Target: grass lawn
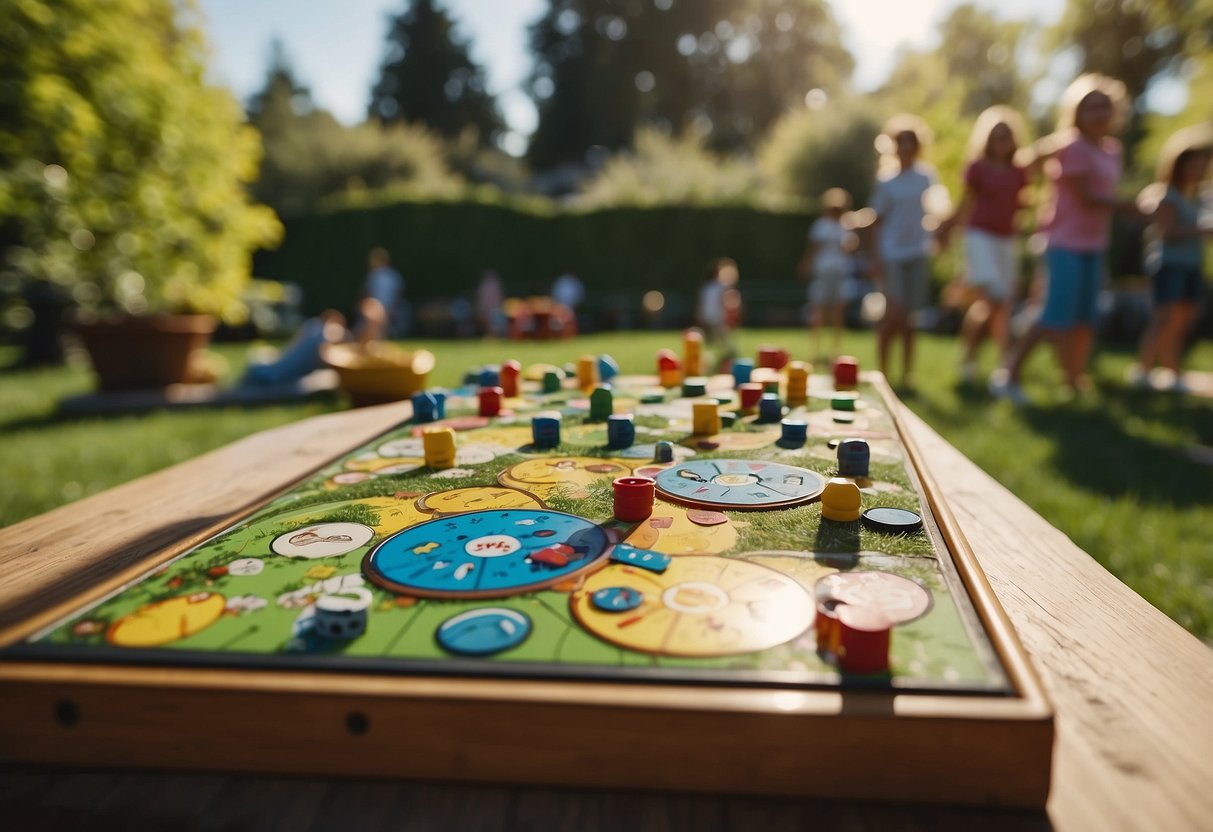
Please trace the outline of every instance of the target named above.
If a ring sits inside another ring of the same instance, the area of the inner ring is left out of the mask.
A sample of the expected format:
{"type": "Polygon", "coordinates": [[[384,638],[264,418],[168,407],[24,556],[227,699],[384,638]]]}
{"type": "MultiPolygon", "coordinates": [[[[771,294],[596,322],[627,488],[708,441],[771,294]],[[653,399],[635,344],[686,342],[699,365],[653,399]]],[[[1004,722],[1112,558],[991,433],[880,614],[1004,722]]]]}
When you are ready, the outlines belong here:
{"type": "MultiPolygon", "coordinates": [[[[1097,392],[1087,400],[1066,402],[1054,387],[1058,374],[1048,350],[1040,350],[1026,370],[1025,387],[1034,404],[1020,409],[990,399],[983,390],[958,386],[955,340],[925,335],[919,341],[917,392],[906,402],[946,438],[1157,607],[1204,640],[1213,642],[1213,467],[1187,455],[1195,446],[1213,447],[1213,400],[1129,390],[1121,380],[1131,354],[1104,348],[1092,363],[1097,392]]],[[[343,406],[339,400],[252,409],[206,410],[86,419],[61,419],[54,414],[58,399],[90,390],[90,374],[82,366],[61,369],[0,372],[0,522],[7,525],[222,445],[248,434],[343,406]]],[[[573,361],[580,354],[610,352],[627,372],[652,372],[652,354],[661,346],[678,349],[679,335],[667,332],[631,332],[585,337],[566,343],[488,343],[476,341],[444,341],[425,344],[439,359],[432,381],[439,385],[454,385],[467,367],[513,356],[524,363],[573,361]]],[[[759,343],[780,344],[799,356],[807,354],[808,339],[800,330],[751,330],[738,333],[742,354],[752,354],[759,343]]],[[[845,346],[867,369],[874,366],[874,339],[870,333],[848,333],[845,346]]],[[[217,350],[229,364],[229,378],[238,375],[247,348],[235,344],[217,350]]],[[[1202,343],[1189,359],[1190,368],[1213,371],[1213,344],[1202,343]]],[[[0,349],[0,367],[15,361],[16,352],[0,349]]]]}

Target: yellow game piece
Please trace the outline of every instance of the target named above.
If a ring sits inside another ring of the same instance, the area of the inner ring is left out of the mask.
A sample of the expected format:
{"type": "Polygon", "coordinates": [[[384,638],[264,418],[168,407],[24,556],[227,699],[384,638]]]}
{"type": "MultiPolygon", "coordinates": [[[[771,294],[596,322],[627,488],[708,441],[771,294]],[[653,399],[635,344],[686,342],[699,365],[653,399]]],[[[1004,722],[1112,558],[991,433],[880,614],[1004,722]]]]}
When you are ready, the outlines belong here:
{"type": "Polygon", "coordinates": [[[804,404],[808,398],[808,377],[811,371],[811,366],[803,362],[793,361],[787,367],[787,386],[786,401],[789,406],[796,406],[804,404]]]}
{"type": "Polygon", "coordinates": [[[703,335],[698,329],[689,329],[684,332],[683,340],[684,350],[684,368],[686,376],[704,376],[703,357],[703,335]]]}
{"type": "Polygon", "coordinates": [[[455,463],[456,444],[455,431],[449,427],[433,427],[424,429],[422,434],[425,462],[427,467],[435,469],[444,469],[453,467],[455,463]]]}
{"type": "Polygon", "coordinates": [[[701,436],[709,436],[719,434],[721,430],[721,421],[718,402],[714,400],[702,400],[693,403],[693,434],[701,436]]]}
{"type": "Polygon", "coordinates": [[[855,521],[859,519],[861,507],[861,493],[857,484],[853,480],[835,477],[829,480],[821,496],[823,518],[831,520],[844,522],[855,521]]]}
{"type": "Polygon", "coordinates": [[[592,390],[597,386],[598,380],[597,360],[595,356],[589,355],[583,355],[579,357],[577,365],[577,376],[579,388],[584,392],[588,392],[592,390]]]}

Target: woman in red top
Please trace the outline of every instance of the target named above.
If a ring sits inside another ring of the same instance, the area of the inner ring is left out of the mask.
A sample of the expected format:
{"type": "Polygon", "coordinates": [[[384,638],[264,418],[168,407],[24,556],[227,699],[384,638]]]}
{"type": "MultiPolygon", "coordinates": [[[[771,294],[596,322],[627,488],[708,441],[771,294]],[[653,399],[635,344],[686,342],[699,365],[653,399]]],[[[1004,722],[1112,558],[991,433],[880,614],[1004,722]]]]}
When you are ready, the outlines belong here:
{"type": "Polygon", "coordinates": [[[1016,214],[1022,206],[1021,193],[1029,181],[1031,169],[1017,161],[1017,153],[1024,140],[1024,122],[1019,113],[1009,107],[998,105],[986,109],[976,120],[969,143],[969,162],[965,170],[963,196],[954,215],[940,226],[939,235],[940,244],[945,246],[951,231],[958,222],[964,222],[967,282],[977,296],[965,315],[961,330],[963,349],[962,377],[967,384],[975,381],[977,353],[987,334],[997,343],[1004,359],[1009,346],[1009,315],[1016,298],[1019,269],[1019,249],[1015,223],[1016,214]]]}

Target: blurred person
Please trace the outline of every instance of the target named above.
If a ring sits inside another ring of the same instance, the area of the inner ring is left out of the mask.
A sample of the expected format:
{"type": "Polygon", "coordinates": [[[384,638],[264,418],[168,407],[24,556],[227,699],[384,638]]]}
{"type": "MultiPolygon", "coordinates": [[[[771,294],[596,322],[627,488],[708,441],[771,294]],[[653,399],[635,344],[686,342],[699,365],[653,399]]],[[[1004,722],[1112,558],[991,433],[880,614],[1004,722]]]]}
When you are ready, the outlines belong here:
{"type": "Polygon", "coordinates": [[[323,367],[322,349],[325,344],[344,342],[349,339],[345,317],[338,311],[330,309],[321,313],[318,317],[305,319],[289,343],[275,354],[271,352],[252,357],[239,385],[264,387],[290,384],[323,367]]]}
{"type": "Polygon", "coordinates": [[[811,226],[808,235],[808,247],[801,262],[800,271],[801,278],[809,281],[807,296],[810,308],[809,328],[816,355],[824,358],[822,329],[828,325],[832,327],[833,335],[832,342],[834,355],[840,353],[846,306],[854,298],[856,288],[851,253],[855,250],[857,241],[854,233],[844,227],[843,219],[851,203],[851,194],[842,188],[830,188],[821,197],[822,213],[811,226]]]}
{"type": "Polygon", "coordinates": [[[870,205],[875,215],[873,233],[877,243],[873,269],[886,300],[885,310],[877,329],[878,364],[881,372],[889,377],[889,355],[893,341],[900,338],[903,352],[902,385],[911,389],[915,333],[911,315],[926,307],[929,297],[931,235],[925,225],[929,192],[938,187],[935,171],[919,160],[930,133],[926,125],[918,116],[901,113],[890,120],[877,140],[881,157],[881,168],[870,205]]]}
{"type": "Polygon", "coordinates": [[[1149,386],[1151,371],[1156,364],[1169,372],[1168,389],[1178,392],[1189,392],[1182,377],[1181,366],[1184,339],[1199,311],[1203,293],[1203,240],[1213,234],[1213,227],[1201,225],[1202,206],[1199,191],[1208,174],[1213,152],[1213,128],[1203,125],[1177,131],[1165,143],[1157,165],[1155,182],[1142,193],[1138,204],[1150,217],[1150,240],[1146,259],[1151,285],[1153,305],[1151,320],[1140,342],[1137,363],[1129,367],[1129,381],[1137,386],[1149,386]]]}
{"type": "Polygon", "coordinates": [[[1057,132],[1038,141],[1039,156],[1049,157],[1044,169],[1051,188],[1041,216],[1041,228],[1048,239],[1044,255],[1048,278],[1041,316],[1010,355],[1006,365],[991,377],[989,388],[993,395],[1009,399],[1018,404],[1026,401],[1020,383],[1023,365],[1039,342],[1047,338],[1056,344],[1066,386],[1079,395],[1090,386],[1085,373],[1093,343],[1098,297],[1103,275],[1113,212],[1137,213],[1133,202],[1115,196],[1123,170],[1122,147],[1114,135],[1122,126],[1126,100],[1123,83],[1098,74],[1085,74],[1074,81],[1063,94],[1057,132]]]}
{"type": "Polygon", "coordinates": [[[700,290],[696,312],[696,322],[703,330],[707,345],[713,352],[718,370],[726,367],[737,356],[733,338],[733,330],[740,320],[741,298],[737,285],[739,281],[739,271],[737,263],[730,258],[720,258],[711,262],[700,290]]]}
{"type": "Polygon", "coordinates": [[[1022,193],[1028,184],[1035,165],[1024,164],[1019,151],[1024,142],[1025,128],[1022,116],[1011,108],[999,105],[984,110],[976,121],[969,141],[967,165],[964,172],[964,191],[955,213],[940,226],[937,236],[941,246],[947,246],[954,225],[963,223],[966,266],[966,285],[976,294],[968,307],[961,325],[963,351],[961,375],[965,383],[975,382],[978,351],[987,335],[998,345],[1000,365],[1005,362],[1010,345],[1009,317],[1016,300],[1019,256],[1015,219],[1023,204],[1022,193]]]}
{"type": "Polygon", "coordinates": [[[557,277],[553,283],[550,293],[553,300],[558,306],[564,308],[556,310],[558,317],[566,321],[566,327],[570,322],[574,330],[570,334],[576,334],[577,326],[578,309],[584,300],[585,290],[582,282],[573,272],[565,271],[557,277]]]}
{"type": "Polygon", "coordinates": [[[393,334],[393,324],[398,323],[401,316],[401,306],[404,295],[404,280],[401,274],[391,266],[389,251],[382,247],[374,247],[368,254],[368,271],[359,305],[359,320],[355,328],[356,339],[360,344],[389,337],[393,334]]]}
{"type": "Polygon", "coordinates": [[[492,337],[501,337],[506,334],[507,320],[504,307],[505,299],[503,284],[497,272],[488,268],[483,274],[476,293],[475,312],[478,324],[482,333],[492,337]]]}

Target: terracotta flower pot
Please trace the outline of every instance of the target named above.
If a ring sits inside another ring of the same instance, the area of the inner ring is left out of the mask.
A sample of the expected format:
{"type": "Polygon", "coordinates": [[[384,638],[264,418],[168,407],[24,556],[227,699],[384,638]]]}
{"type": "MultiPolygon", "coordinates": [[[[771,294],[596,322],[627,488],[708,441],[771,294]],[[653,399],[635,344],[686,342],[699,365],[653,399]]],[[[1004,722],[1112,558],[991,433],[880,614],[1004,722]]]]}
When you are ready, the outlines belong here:
{"type": "Polygon", "coordinates": [[[158,388],[191,381],[191,364],[197,353],[206,348],[217,323],[213,317],[205,315],[153,315],[110,318],[76,325],[76,330],[90,356],[98,381],[99,389],[103,391],[158,388]]]}

